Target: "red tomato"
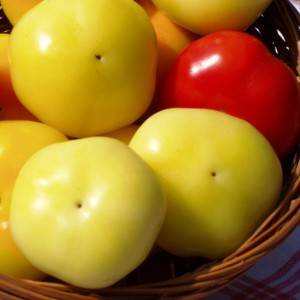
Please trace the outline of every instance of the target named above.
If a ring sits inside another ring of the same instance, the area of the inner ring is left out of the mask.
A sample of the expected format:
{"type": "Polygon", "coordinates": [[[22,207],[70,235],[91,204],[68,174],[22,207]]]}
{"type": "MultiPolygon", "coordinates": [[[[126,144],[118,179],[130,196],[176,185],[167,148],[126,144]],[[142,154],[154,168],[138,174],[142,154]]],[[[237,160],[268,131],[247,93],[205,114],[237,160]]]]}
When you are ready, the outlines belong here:
{"type": "Polygon", "coordinates": [[[205,108],[220,110],[246,120],[256,127],[270,142],[280,157],[287,155],[297,143],[300,131],[300,99],[299,87],[295,76],[286,64],[274,57],[260,41],[251,35],[241,32],[224,31],[208,35],[192,43],[179,57],[167,76],[160,95],[161,103],[160,108],[178,107],[205,108]]]}

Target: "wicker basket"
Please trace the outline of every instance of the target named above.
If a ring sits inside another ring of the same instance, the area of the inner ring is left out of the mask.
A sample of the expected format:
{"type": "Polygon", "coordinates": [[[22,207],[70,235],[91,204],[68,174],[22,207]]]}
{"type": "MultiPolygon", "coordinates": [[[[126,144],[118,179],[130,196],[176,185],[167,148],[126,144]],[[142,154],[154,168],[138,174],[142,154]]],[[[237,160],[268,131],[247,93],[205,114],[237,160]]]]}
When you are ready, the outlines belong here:
{"type": "MultiPolygon", "coordinates": [[[[290,234],[300,221],[300,152],[298,148],[293,155],[284,162],[285,176],[285,185],[281,199],[276,209],[257,230],[249,240],[245,243],[233,254],[221,261],[207,262],[200,259],[186,259],[173,257],[159,250],[153,253],[146,263],[115,287],[110,288],[99,291],[89,291],[76,288],[50,279],[46,282],[37,282],[15,279],[0,274],[0,299],[16,300],[21,299],[39,300],[54,299],[68,300],[119,299],[201,299],[223,288],[254,265],[258,260],[270,252],[290,234]]],[[[300,34],[299,15],[289,4],[287,0],[275,0],[271,7],[248,31],[258,36],[267,44],[272,52],[290,65],[296,73],[298,52],[297,47],[298,38],[300,34]]],[[[8,32],[12,29],[4,15],[0,11],[0,32],[8,32]]]]}

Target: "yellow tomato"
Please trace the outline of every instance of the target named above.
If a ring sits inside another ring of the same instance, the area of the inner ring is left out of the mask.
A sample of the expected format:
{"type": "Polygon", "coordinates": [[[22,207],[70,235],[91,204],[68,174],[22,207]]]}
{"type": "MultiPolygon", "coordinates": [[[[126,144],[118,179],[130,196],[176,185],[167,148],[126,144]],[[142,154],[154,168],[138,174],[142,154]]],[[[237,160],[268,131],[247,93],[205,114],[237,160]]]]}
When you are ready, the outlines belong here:
{"type": "Polygon", "coordinates": [[[42,277],[42,273],[31,266],[15,245],[10,232],[9,215],[11,195],[14,184],[19,171],[26,161],[30,157],[38,150],[48,145],[65,140],[65,137],[59,132],[46,125],[37,122],[25,121],[2,121],[0,124],[0,201],[0,273],[2,273],[17,277],[34,279],[42,277]]]}
{"type": "Polygon", "coordinates": [[[141,158],[124,144],[114,139],[103,137],[92,137],[49,146],[39,151],[29,159],[17,178],[12,198],[11,217],[12,233],[17,244],[35,266],[50,275],[74,285],[85,288],[103,288],[114,284],[142,263],[151,250],[159,232],[165,216],[166,205],[162,189],[153,171],[141,158]]]}
{"type": "Polygon", "coordinates": [[[125,144],[129,144],[131,139],[137,130],[138,130],[139,126],[135,125],[131,125],[126,127],[125,127],[110,133],[105,136],[109,137],[114,138],[119,140],[125,143],[125,144]]]}
{"type": "Polygon", "coordinates": [[[8,51],[10,40],[10,34],[0,34],[0,85],[1,89],[0,98],[0,120],[36,120],[33,115],[29,113],[19,101],[13,89],[10,74],[10,65],[8,55],[8,51]]]}
{"type": "Polygon", "coordinates": [[[183,50],[186,47],[197,37],[190,32],[172,22],[163,12],[157,9],[154,5],[151,0],[137,0],[137,2],[145,9],[149,16],[152,24],[156,33],[158,42],[158,51],[157,84],[160,85],[171,66],[175,61],[178,56],[183,50]]]}
{"type": "Polygon", "coordinates": [[[273,0],[202,0],[153,0],[153,2],[157,7],[163,11],[174,21],[178,24],[198,34],[206,34],[212,32],[223,30],[242,30],[250,26],[257,18],[270,4],[273,0]]]}
{"type": "Polygon", "coordinates": [[[210,259],[221,259],[238,248],[253,232],[272,210],[280,194],[282,182],[282,172],[280,162],[268,141],[253,127],[245,121],[217,111],[204,109],[185,109],[181,108],[164,110],[150,117],[139,129],[130,142],[130,147],[151,166],[162,183],[167,201],[167,215],[158,240],[158,245],[163,249],[177,256],[200,256],[210,259]]]}
{"type": "Polygon", "coordinates": [[[64,1],[56,0],[42,2],[27,13],[14,28],[11,36],[10,51],[12,82],[17,95],[24,106],[40,120],[58,129],[68,136],[79,137],[102,135],[129,125],[139,119],[151,103],[155,85],[157,54],[156,36],[150,21],[145,11],[132,0],[86,0],[82,1],[72,0],[64,1]]]}
{"type": "Polygon", "coordinates": [[[42,0],[25,0],[27,1],[21,0],[1,0],[1,3],[4,11],[6,15],[12,24],[16,24],[23,15],[34,6],[38,4],[42,0]]]}

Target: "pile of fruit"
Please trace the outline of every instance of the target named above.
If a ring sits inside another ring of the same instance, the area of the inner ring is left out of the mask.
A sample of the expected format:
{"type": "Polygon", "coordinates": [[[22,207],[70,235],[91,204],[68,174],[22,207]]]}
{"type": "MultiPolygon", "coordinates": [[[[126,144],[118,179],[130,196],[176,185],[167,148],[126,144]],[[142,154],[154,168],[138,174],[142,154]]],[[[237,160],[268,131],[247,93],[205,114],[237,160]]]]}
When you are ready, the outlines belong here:
{"type": "Polygon", "coordinates": [[[223,258],[243,244],[273,209],[279,200],[283,181],[282,160],[296,148],[300,135],[300,94],[296,77],[286,64],[270,54],[262,42],[243,31],[267,8],[271,0],[217,0],[211,1],[193,0],[119,0],[1,0],[3,8],[14,27],[12,34],[0,34],[0,200],[0,273],[27,279],[42,279],[49,275],[76,286],[87,288],[101,288],[113,285],[139,266],[155,247],[181,257],[223,258]]]}

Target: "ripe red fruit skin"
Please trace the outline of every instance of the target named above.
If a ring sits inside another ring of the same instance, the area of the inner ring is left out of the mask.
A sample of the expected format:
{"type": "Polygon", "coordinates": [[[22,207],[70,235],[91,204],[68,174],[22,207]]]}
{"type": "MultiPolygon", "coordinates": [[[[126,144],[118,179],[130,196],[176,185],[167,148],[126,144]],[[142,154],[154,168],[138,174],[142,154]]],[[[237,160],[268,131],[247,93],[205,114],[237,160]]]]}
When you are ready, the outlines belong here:
{"type": "Polygon", "coordinates": [[[270,53],[263,43],[256,38],[244,32],[225,31],[210,34],[191,43],[179,57],[168,73],[160,93],[160,109],[175,107],[206,108],[220,110],[245,120],[252,124],[267,138],[281,158],[290,153],[297,143],[300,136],[300,91],[296,77],[289,67],[270,53]]]}

